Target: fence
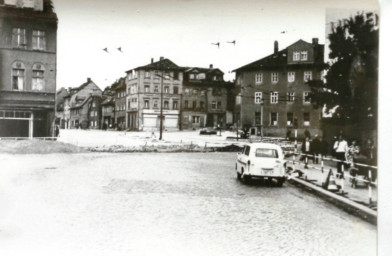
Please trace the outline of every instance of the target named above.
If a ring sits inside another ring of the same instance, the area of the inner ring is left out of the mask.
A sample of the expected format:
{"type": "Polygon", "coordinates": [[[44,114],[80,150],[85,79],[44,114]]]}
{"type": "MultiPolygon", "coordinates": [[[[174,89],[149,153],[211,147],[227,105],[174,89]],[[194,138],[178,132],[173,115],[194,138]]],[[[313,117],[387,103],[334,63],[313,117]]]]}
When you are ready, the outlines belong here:
{"type": "MultiPolygon", "coordinates": [[[[304,157],[305,164],[308,168],[312,168],[320,171],[324,174],[325,165],[324,161],[341,162],[342,164],[342,173],[344,173],[344,164],[351,164],[350,162],[332,158],[328,157],[310,155],[308,154],[300,153],[289,151],[285,151],[285,153],[293,154],[292,162],[295,172],[295,165],[297,161],[296,156],[304,157]],[[307,164],[310,158],[318,158],[320,161],[320,167],[312,165],[307,164]]],[[[372,202],[372,185],[377,187],[377,183],[374,181],[372,181],[373,173],[375,170],[377,173],[378,167],[376,166],[359,163],[354,163],[355,166],[359,166],[361,167],[368,168],[368,174],[367,179],[356,177],[358,176],[353,176],[349,173],[347,176],[353,181],[354,185],[356,181],[360,181],[368,185],[368,189],[369,193],[368,196],[370,205],[372,202]]],[[[339,177],[341,181],[340,187],[341,185],[341,193],[345,195],[344,184],[344,176],[342,175],[339,177]]],[[[298,160],[298,164],[301,162],[298,160]]],[[[329,169],[332,170],[332,168],[329,169]]]]}

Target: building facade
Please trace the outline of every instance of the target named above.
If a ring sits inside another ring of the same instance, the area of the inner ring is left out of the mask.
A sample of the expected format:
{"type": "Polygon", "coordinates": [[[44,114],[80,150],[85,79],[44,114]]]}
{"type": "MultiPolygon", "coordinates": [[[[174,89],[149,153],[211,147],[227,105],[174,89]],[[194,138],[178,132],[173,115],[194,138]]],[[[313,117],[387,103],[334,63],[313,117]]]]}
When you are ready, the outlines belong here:
{"type": "Polygon", "coordinates": [[[236,79],[235,84],[236,91],[235,122],[241,129],[247,129],[251,127],[256,127],[250,131],[255,135],[257,133],[266,136],[275,136],[284,137],[291,133],[294,137],[294,128],[298,128],[298,136],[302,138],[306,129],[312,134],[320,133],[319,125],[320,115],[320,110],[314,109],[308,96],[310,89],[306,82],[313,80],[318,80],[322,79],[322,73],[324,66],[324,45],[319,44],[317,38],[313,38],[311,43],[300,40],[296,42],[284,49],[279,51],[277,40],[274,44],[274,53],[266,57],[236,69],[236,79]]]}
{"type": "Polygon", "coordinates": [[[54,135],[56,80],[56,72],[57,26],[58,20],[50,1],[34,0],[6,0],[0,2],[0,137],[46,137],[54,135]]]}
{"type": "Polygon", "coordinates": [[[127,88],[127,128],[131,130],[159,130],[161,117],[164,130],[176,130],[180,129],[180,115],[183,74],[184,68],[178,66],[168,59],[161,57],[159,61],[155,62],[152,59],[150,64],[127,71],[127,76],[126,80],[127,88]],[[161,115],[161,105],[162,107],[162,118],[161,115]]]}
{"type": "Polygon", "coordinates": [[[102,100],[102,90],[89,78],[87,78],[87,81],[78,87],[69,89],[70,95],[65,98],[64,109],[69,108],[69,118],[70,128],[81,128],[85,129],[90,128],[97,129],[101,127],[101,108],[100,104],[102,100]]]}
{"type": "Polygon", "coordinates": [[[232,88],[232,83],[226,82],[223,79],[223,72],[211,65],[209,68],[203,68],[197,67],[189,68],[184,71],[183,92],[182,96],[181,121],[182,121],[181,125],[182,129],[196,129],[206,127],[225,127],[233,123],[232,112],[228,107],[228,100],[229,92],[232,88]]]}
{"type": "Polygon", "coordinates": [[[117,127],[117,129],[122,130],[126,129],[126,98],[127,86],[125,82],[125,78],[120,78],[119,80],[115,82],[113,87],[115,92],[114,96],[115,106],[115,124],[117,127]]]}

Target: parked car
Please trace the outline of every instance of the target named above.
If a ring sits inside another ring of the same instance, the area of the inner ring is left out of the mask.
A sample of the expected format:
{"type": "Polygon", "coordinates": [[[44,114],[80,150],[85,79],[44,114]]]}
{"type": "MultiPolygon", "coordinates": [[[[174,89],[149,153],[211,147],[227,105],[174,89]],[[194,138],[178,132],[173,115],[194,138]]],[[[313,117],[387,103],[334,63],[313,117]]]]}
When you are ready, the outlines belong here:
{"type": "Polygon", "coordinates": [[[208,127],[201,129],[199,134],[202,135],[217,135],[218,131],[218,129],[209,127],[208,127]]]}
{"type": "Polygon", "coordinates": [[[235,167],[237,175],[237,178],[241,180],[246,183],[251,179],[254,178],[273,180],[276,181],[278,186],[282,186],[286,178],[286,162],[282,148],[278,145],[269,143],[253,143],[245,145],[245,146],[241,153],[238,153],[235,167]]]}

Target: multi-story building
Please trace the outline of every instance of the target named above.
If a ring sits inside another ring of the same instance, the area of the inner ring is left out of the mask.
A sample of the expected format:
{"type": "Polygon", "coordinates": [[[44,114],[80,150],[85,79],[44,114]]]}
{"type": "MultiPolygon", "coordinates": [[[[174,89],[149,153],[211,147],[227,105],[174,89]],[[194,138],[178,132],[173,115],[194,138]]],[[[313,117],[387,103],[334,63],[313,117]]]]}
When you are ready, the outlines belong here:
{"type": "Polygon", "coordinates": [[[232,124],[232,111],[228,107],[228,94],[233,84],[223,80],[223,72],[220,70],[210,65],[210,68],[201,68],[199,67],[187,68],[184,73],[182,100],[181,117],[181,129],[195,129],[205,127],[224,127],[228,124],[232,124]]]}
{"type": "Polygon", "coordinates": [[[120,78],[119,80],[114,83],[113,88],[115,92],[114,98],[115,104],[115,124],[117,125],[117,129],[118,129],[122,130],[126,128],[126,98],[127,86],[125,82],[125,78],[120,78]]]}
{"type": "Polygon", "coordinates": [[[2,0],[0,4],[0,137],[45,137],[54,135],[56,80],[56,74],[57,24],[58,20],[53,8],[51,1],[41,0],[2,0]]]}
{"type": "MultiPolygon", "coordinates": [[[[282,50],[278,51],[278,41],[274,42],[274,53],[266,57],[236,69],[236,92],[235,121],[240,128],[258,127],[258,131],[265,136],[284,136],[294,128],[295,123],[297,123],[299,137],[303,136],[304,131],[307,130],[312,134],[319,133],[320,110],[314,109],[308,96],[310,89],[307,83],[310,80],[318,80],[322,79],[322,72],[324,65],[324,45],[319,44],[317,38],[313,38],[312,43],[310,43],[300,40],[282,50]]],[[[251,130],[256,133],[255,129],[251,130]]]]}
{"type": "Polygon", "coordinates": [[[100,104],[102,99],[102,90],[89,78],[87,78],[87,81],[78,87],[70,89],[70,96],[65,97],[64,108],[69,107],[70,115],[69,119],[70,123],[70,128],[81,128],[85,129],[90,128],[99,128],[101,124],[100,115],[101,117],[101,108],[100,104]]]}
{"type": "Polygon", "coordinates": [[[178,66],[170,60],[162,57],[156,63],[152,59],[150,64],[126,71],[127,75],[126,81],[127,87],[127,127],[132,130],[158,130],[160,127],[161,116],[160,111],[162,105],[162,118],[164,130],[176,130],[180,129],[180,109],[183,75],[184,68],[178,66]]]}
{"type": "Polygon", "coordinates": [[[108,128],[113,128],[115,123],[115,104],[114,97],[112,96],[106,96],[106,98],[102,101],[101,106],[102,120],[102,124],[101,126],[103,129],[108,128]]]}

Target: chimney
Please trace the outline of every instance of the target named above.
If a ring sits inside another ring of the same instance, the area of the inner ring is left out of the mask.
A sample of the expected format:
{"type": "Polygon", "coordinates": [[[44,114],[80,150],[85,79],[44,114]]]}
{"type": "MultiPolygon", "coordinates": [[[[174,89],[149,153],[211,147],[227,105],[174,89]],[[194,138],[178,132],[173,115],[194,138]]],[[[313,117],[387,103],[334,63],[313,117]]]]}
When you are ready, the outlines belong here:
{"type": "Polygon", "coordinates": [[[160,61],[162,61],[164,58],[165,57],[160,57],[160,61]]]}
{"type": "Polygon", "coordinates": [[[209,67],[211,69],[213,69],[213,64],[210,64],[209,67]]]}
{"type": "Polygon", "coordinates": [[[87,82],[91,82],[91,78],[87,78],[87,82]]]}
{"type": "Polygon", "coordinates": [[[153,64],[154,60],[155,59],[151,58],[151,64],[153,64]]]}
{"type": "Polygon", "coordinates": [[[278,53],[279,49],[278,45],[278,41],[275,40],[274,43],[274,54],[278,53]]]}
{"type": "Polygon", "coordinates": [[[312,38],[312,44],[314,45],[318,45],[318,38],[312,38]]]}

